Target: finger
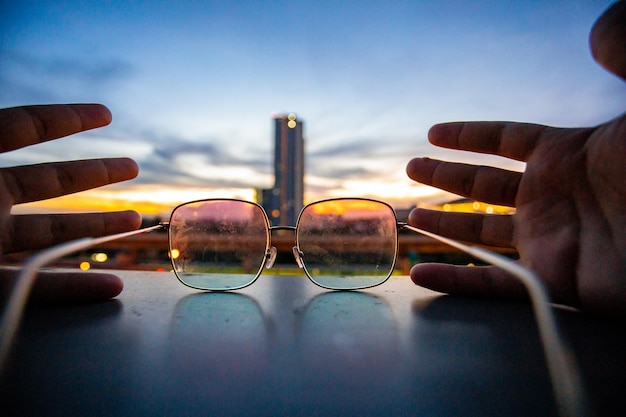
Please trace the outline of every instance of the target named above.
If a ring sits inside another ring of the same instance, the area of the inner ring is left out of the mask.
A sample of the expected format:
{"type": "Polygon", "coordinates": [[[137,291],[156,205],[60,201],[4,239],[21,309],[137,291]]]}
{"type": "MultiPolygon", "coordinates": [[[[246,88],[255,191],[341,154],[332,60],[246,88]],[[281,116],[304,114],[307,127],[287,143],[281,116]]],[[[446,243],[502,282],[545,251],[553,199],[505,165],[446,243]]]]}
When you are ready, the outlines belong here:
{"type": "Polygon", "coordinates": [[[97,104],[57,104],[53,105],[43,105],[16,107],[4,109],[0,109],[0,152],[4,152],[66,136],[83,131],[107,125],[112,121],[111,113],[105,106],[97,104]]]}
{"type": "Polygon", "coordinates": [[[595,23],[590,34],[590,46],[594,59],[607,70],[626,80],[626,2],[622,1],[616,3],[608,9],[595,23]]]}
{"type": "Polygon", "coordinates": [[[528,294],[523,284],[513,277],[495,266],[479,267],[457,266],[445,264],[425,264],[416,264],[410,271],[411,280],[418,285],[436,291],[453,295],[492,298],[519,299],[527,298],[528,294]]]}
{"type": "Polygon", "coordinates": [[[410,178],[423,184],[430,185],[475,200],[497,205],[514,206],[518,188],[522,175],[521,173],[485,166],[479,166],[441,161],[428,158],[415,158],[408,163],[406,170],[407,174],[410,178]]]}
{"type": "Polygon", "coordinates": [[[14,200],[14,204],[43,200],[90,189],[117,182],[128,180],[134,178],[138,175],[138,165],[130,158],[110,158],[40,164],[36,165],[13,167],[0,169],[0,180],[3,180],[14,200]]]}
{"type": "Polygon", "coordinates": [[[451,213],[434,210],[429,210],[417,208],[411,211],[409,215],[409,224],[416,227],[453,239],[485,245],[512,248],[513,246],[513,221],[510,215],[488,215],[472,213],[451,213]]]}
{"type": "MultiPolygon", "coordinates": [[[[79,303],[103,301],[113,298],[120,294],[123,288],[123,281],[117,276],[106,273],[73,273],[39,272],[28,301],[37,304],[56,304],[79,303]]],[[[0,300],[6,300],[10,294],[19,273],[20,269],[0,269],[0,300]]]]}
{"type": "Polygon", "coordinates": [[[13,216],[7,228],[8,233],[5,233],[2,249],[4,253],[17,252],[29,249],[36,249],[48,247],[67,241],[84,237],[94,237],[108,235],[137,229],[141,224],[141,217],[136,211],[122,211],[118,212],[66,214],[53,214],[21,215],[13,216]]]}
{"type": "Polygon", "coordinates": [[[431,143],[441,147],[497,155],[521,161],[526,161],[542,137],[550,132],[558,129],[536,124],[505,122],[456,122],[435,125],[429,130],[428,138],[431,143]]]}

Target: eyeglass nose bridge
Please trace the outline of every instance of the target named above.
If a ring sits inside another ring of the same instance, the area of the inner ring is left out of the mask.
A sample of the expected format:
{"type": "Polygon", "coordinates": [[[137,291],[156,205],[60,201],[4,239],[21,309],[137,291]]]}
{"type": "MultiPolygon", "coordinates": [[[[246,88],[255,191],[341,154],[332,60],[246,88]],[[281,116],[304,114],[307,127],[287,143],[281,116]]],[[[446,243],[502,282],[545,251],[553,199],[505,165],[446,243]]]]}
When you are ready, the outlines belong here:
{"type": "MultiPolygon", "coordinates": [[[[271,269],[273,266],[276,259],[278,250],[275,246],[271,245],[271,235],[270,237],[270,248],[266,254],[265,259],[265,269],[271,269]]],[[[292,251],[296,262],[299,268],[302,269],[304,268],[303,253],[299,250],[297,246],[293,246],[292,251]]],[[[297,226],[290,226],[281,225],[277,226],[269,226],[270,235],[274,231],[288,230],[294,232],[294,240],[295,238],[295,234],[297,231],[297,226]]]]}

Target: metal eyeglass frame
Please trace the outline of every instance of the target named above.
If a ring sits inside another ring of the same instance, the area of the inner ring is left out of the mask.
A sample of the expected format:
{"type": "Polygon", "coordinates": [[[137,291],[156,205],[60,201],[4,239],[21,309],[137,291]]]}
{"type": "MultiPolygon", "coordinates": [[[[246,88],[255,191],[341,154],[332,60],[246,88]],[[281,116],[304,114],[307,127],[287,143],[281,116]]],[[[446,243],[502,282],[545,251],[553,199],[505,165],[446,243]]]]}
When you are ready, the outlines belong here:
{"type": "MultiPolygon", "coordinates": [[[[564,341],[559,332],[546,290],[541,280],[533,271],[506,257],[478,246],[468,245],[412,226],[406,223],[396,221],[399,230],[406,229],[429,237],[455,248],[476,258],[507,271],[523,283],[529,294],[540,336],[559,414],[563,416],[585,416],[591,413],[573,351],[564,341]]],[[[5,363],[21,320],[28,297],[34,284],[37,272],[40,268],[61,257],[104,243],[169,227],[169,222],[162,222],[158,225],[123,233],[94,238],[89,237],[66,242],[41,251],[30,257],[23,266],[4,310],[0,327],[0,374],[4,369],[5,363]]],[[[269,231],[282,229],[295,230],[295,226],[271,226],[269,231]]],[[[296,259],[301,268],[300,262],[296,259]]]]}
{"type": "MultiPolygon", "coordinates": [[[[254,277],[244,284],[231,287],[212,288],[197,286],[187,282],[181,277],[176,269],[175,260],[171,259],[175,274],[181,283],[191,288],[207,291],[227,291],[238,290],[254,284],[261,275],[264,269],[272,269],[277,255],[277,249],[272,244],[272,231],[286,231],[293,232],[295,237],[295,245],[291,250],[297,265],[314,284],[325,289],[345,291],[366,289],[381,285],[393,274],[398,254],[398,238],[397,231],[404,229],[411,229],[407,223],[398,221],[395,211],[389,204],[379,200],[360,198],[334,198],[321,200],[309,203],[302,208],[295,225],[270,225],[269,219],[265,210],[260,204],[240,199],[226,198],[203,199],[186,202],[179,205],[174,208],[170,217],[170,222],[162,222],[165,228],[169,228],[173,222],[174,214],[179,208],[198,203],[225,202],[243,203],[254,207],[262,212],[264,217],[267,236],[266,250],[258,270],[254,277]],[[305,260],[305,256],[300,247],[300,241],[298,233],[303,215],[310,207],[323,203],[344,202],[346,201],[371,203],[378,204],[387,209],[395,224],[396,232],[393,257],[388,273],[380,276],[380,282],[358,286],[342,287],[323,284],[317,275],[310,271],[305,260]]],[[[170,250],[172,240],[170,234],[170,250]]]]}

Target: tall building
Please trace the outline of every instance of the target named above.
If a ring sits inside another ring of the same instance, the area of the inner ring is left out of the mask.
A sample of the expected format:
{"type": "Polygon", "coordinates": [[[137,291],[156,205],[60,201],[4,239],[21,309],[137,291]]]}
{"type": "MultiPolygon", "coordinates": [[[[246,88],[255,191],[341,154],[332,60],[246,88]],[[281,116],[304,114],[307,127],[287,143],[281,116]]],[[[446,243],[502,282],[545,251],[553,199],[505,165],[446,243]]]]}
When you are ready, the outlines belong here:
{"type": "Polygon", "coordinates": [[[303,206],[304,194],[304,153],[303,122],[297,119],[296,115],[292,113],[287,115],[279,115],[274,118],[275,130],[274,168],[275,182],[273,189],[263,190],[261,203],[267,212],[273,225],[294,225],[298,215],[303,206]]]}

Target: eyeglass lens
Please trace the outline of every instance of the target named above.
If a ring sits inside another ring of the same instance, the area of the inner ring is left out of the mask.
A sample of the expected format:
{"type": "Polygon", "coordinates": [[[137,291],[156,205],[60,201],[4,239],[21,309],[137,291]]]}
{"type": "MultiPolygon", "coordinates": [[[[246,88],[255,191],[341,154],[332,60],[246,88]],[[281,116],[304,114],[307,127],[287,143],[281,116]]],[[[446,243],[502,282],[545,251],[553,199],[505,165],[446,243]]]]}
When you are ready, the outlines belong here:
{"type": "Polygon", "coordinates": [[[361,199],[338,199],[318,202],[305,207],[299,218],[297,226],[297,245],[308,276],[320,286],[332,289],[361,289],[381,284],[391,275],[395,263],[397,248],[397,222],[393,209],[385,203],[361,199]]]}
{"type": "Polygon", "coordinates": [[[242,288],[252,283],[261,272],[265,262],[265,255],[269,248],[269,233],[267,216],[261,207],[253,203],[235,200],[208,200],[187,203],[178,207],[172,212],[169,228],[170,255],[175,273],[181,282],[191,287],[207,290],[224,290],[242,288]]]}
{"type": "MultiPolygon", "coordinates": [[[[378,201],[359,199],[336,199],[312,203],[302,210],[296,226],[296,239],[297,255],[302,262],[306,273],[316,284],[329,289],[360,289],[382,284],[391,274],[394,267],[397,249],[397,222],[392,208],[386,204],[378,201]]],[[[170,255],[175,272],[180,281],[191,287],[208,290],[224,290],[241,288],[251,284],[262,271],[270,250],[270,240],[269,221],[263,209],[258,204],[236,200],[207,200],[183,204],[172,212],[169,226],[170,240],[170,255]]]]}

